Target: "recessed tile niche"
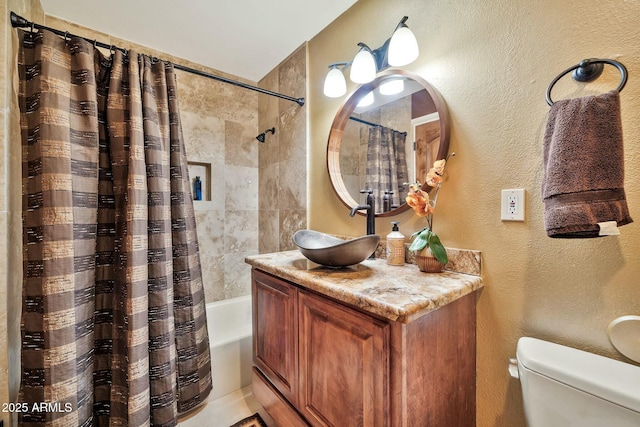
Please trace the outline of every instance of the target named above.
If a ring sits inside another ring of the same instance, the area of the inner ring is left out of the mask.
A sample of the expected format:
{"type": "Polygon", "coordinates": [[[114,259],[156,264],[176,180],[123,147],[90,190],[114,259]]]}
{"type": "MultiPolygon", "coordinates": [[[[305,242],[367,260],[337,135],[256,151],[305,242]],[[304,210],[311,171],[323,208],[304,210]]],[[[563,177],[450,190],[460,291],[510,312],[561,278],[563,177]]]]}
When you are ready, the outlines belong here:
{"type": "Polygon", "coordinates": [[[211,201],[211,164],[202,162],[194,162],[188,161],[188,168],[191,187],[192,196],[195,196],[194,184],[196,177],[200,178],[202,185],[202,201],[211,201]]]}

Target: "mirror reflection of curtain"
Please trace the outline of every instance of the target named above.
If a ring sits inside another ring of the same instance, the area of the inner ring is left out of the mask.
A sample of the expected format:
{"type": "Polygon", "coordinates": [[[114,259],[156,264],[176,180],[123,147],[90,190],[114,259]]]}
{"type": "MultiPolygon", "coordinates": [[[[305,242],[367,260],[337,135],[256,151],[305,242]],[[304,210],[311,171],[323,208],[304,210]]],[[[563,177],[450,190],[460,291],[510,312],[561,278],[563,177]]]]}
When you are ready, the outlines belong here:
{"type": "Polygon", "coordinates": [[[35,33],[20,31],[19,72],[23,159],[24,264],[20,401],[31,405],[38,402],[57,403],[72,409],[68,412],[20,412],[19,425],[107,426],[176,425],[178,413],[191,409],[208,397],[212,384],[203,289],[194,214],[178,107],[176,77],[172,66],[129,51],[127,56],[117,49],[108,59],[88,41],[71,36],[67,41],[45,30],[35,33]]]}
{"type": "Polygon", "coordinates": [[[383,126],[370,127],[367,149],[366,183],[365,188],[373,190],[376,207],[376,213],[384,213],[384,199],[386,191],[391,191],[390,198],[391,206],[399,206],[407,195],[408,189],[404,183],[408,182],[408,172],[405,147],[406,143],[406,133],[397,131],[383,126]]]}

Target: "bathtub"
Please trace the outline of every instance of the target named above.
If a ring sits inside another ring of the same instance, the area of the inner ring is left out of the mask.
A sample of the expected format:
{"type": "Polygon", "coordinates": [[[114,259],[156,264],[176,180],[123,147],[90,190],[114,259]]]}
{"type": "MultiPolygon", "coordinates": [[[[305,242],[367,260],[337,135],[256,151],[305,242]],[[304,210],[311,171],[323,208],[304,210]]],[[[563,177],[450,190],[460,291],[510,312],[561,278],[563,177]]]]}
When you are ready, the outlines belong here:
{"type": "Polygon", "coordinates": [[[211,401],[245,387],[251,383],[252,357],[252,320],[251,295],[239,297],[206,304],[207,323],[210,345],[213,389],[208,400],[211,401]]]}

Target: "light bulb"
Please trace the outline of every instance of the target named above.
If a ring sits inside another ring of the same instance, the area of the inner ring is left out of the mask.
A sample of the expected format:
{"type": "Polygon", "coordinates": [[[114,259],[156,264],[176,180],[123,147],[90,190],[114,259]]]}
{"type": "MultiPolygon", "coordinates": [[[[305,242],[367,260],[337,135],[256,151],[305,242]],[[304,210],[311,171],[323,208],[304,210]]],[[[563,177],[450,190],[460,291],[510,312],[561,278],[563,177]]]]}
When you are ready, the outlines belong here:
{"type": "Polygon", "coordinates": [[[334,66],[332,66],[325,79],[324,85],[323,92],[325,96],[335,98],[343,96],[346,92],[346,81],[344,76],[340,69],[334,66]]]}
{"type": "Polygon", "coordinates": [[[360,100],[358,104],[358,107],[364,107],[373,104],[374,100],[374,96],[373,91],[371,91],[360,100]]]}
{"type": "Polygon", "coordinates": [[[402,79],[394,79],[396,80],[391,80],[382,84],[379,88],[380,93],[383,95],[394,95],[399,93],[404,90],[404,83],[402,79]]]}
{"type": "Polygon", "coordinates": [[[376,71],[376,66],[374,58],[371,52],[367,48],[362,48],[355,57],[351,66],[350,79],[355,83],[362,84],[370,82],[375,79],[376,71]]]}
{"type": "Polygon", "coordinates": [[[388,49],[388,63],[392,66],[403,66],[409,64],[415,60],[419,54],[419,50],[416,38],[412,31],[404,24],[401,24],[391,37],[388,49]]]}

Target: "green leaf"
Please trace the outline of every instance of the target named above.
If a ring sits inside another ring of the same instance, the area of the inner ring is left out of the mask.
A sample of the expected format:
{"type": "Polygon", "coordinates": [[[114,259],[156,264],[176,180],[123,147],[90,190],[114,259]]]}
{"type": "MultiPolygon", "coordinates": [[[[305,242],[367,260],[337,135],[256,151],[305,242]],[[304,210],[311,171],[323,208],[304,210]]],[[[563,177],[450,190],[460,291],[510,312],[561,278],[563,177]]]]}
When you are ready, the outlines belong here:
{"type": "Polygon", "coordinates": [[[415,232],[411,235],[411,238],[413,238],[419,235],[424,235],[425,233],[430,231],[428,227],[426,227],[422,229],[415,232]]]}
{"type": "Polygon", "coordinates": [[[444,264],[448,263],[448,257],[446,251],[439,238],[435,233],[430,233],[428,240],[428,245],[435,258],[440,262],[444,264]]]}
{"type": "Polygon", "coordinates": [[[428,238],[421,233],[418,233],[409,248],[410,251],[419,251],[423,249],[428,245],[428,238]]]}
{"type": "Polygon", "coordinates": [[[424,228],[412,234],[410,237],[415,238],[409,248],[410,251],[419,251],[425,248],[428,244],[429,236],[431,232],[429,228],[424,228]]]}

